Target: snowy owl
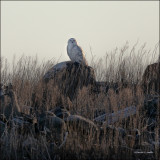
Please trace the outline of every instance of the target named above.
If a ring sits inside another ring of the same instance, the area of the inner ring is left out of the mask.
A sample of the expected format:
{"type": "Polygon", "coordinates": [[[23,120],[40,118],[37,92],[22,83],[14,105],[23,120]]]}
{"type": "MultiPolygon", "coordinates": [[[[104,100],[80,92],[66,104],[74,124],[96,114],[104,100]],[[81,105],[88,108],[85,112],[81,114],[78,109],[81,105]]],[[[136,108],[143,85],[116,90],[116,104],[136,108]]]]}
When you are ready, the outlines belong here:
{"type": "Polygon", "coordinates": [[[67,52],[68,56],[70,57],[71,61],[80,63],[86,65],[88,65],[84,55],[83,51],[80,46],[78,46],[77,42],[74,38],[70,38],[68,41],[67,52]]]}

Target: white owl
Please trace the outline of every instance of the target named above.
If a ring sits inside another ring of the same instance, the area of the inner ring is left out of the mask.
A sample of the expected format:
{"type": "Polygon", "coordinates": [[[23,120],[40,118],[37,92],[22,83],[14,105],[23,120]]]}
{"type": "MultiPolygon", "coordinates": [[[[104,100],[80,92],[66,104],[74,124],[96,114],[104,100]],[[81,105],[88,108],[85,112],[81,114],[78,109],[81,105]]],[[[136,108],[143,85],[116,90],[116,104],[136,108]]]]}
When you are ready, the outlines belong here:
{"type": "Polygon", "coordinates": [[[71,60],[71,61],[80,63],[86,65],[88,65],[84,55],[83,51],[80,46],[78,46],[77,42],[74,38],[70,38],[68,41],[67,49],[67,53],[71,60]]]}

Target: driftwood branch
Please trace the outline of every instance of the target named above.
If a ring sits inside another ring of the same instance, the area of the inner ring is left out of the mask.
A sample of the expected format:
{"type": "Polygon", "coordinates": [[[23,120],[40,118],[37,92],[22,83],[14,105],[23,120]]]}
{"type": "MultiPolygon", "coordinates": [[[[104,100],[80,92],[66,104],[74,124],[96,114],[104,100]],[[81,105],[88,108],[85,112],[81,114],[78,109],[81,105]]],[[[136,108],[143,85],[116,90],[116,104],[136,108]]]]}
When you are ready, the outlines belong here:
{"type": "Polygon", "coordinates": [[[134,106],[129,106],[131,107],[126,107],[126,108],[110,114],[104,114],[95,118],[94,121],[97,122],[106,122],[108,126],[109,125],[112,124],[116,122],[120,119],[126,118],[132,115],[136,114],[136,107],[134,106]]]}

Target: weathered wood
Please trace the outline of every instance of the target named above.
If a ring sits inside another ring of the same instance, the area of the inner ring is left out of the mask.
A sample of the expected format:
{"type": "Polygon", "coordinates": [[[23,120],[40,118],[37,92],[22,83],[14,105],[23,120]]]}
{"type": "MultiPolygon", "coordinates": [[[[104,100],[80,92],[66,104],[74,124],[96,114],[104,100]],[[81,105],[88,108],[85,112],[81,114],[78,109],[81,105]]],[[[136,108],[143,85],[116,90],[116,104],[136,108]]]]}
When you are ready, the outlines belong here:
{"type": "Polygon", "coordinates": [[[136,108],[135,106],[131,106],[129,107],[125,107],[127,108],[118,111],[114,113],[108,114],[104,114],[95,118],[94,121],[97,122],[106,122],[108,126],[109,125],[112,124],[118,121],[119,119],[126,118],[132,115],[136,114],[136,108]]]}

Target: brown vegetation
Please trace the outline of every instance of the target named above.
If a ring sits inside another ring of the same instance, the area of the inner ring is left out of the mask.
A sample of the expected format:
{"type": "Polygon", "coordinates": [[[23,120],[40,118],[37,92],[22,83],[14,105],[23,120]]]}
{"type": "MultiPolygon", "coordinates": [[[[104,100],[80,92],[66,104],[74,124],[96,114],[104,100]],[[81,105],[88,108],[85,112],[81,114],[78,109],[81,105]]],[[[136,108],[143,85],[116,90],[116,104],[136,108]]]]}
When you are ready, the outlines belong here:
{"type": "MultiPolygon", "coordinates": [[[[17,64],[12,63],[12,70],[9,70],[8,63],[2,59],[1,64],[1,82],[5,85],[12,84],[12,88],[7,91],[7,88],[4,89],[6,95],[1,96],[1,115],[0,119],[1,127],[1,135],[0,139],[1,147],[1,158],[4,159],[90,159],[148,159],[158,159],[159,155],[159,127],[158,123],[159,117],[158,115],[159,111],[159,94],[155,85],[152,93],[148,95],[142,86],[142,78],[146,80],[148,73],[152,74],[151,78],[156,77],[148,69],[144,72],[147,65],[157,61],[157,53],[153,53],[155,58],[147,57],[152,54],[146,51],[143,45],[138,51],[137,56],[135,46],[130,51],[126,45],[118,52],[117,48],[113,53],[106,55],[105,62],[101,59],[97,61],[93,58],[90,65],[94,68],[98,89],[96,91],[91,89],[92,85],[84,86],[76,91],[76,96],[72,99],[59,89],[59,85],[68,83],[57,82],[53,79],[44,84],[43,78],[44,74],[55,64],[54,62],[38,63],[37,58],[33,59],[30,57],[22,57],[17,64]],[[137,111],[136,114],[126,118],[120,118],[117,122],[106,126],[107,122],[98,123],[94,122],[95,118],[105,113],[114,113],[130,106],[136,106],[137,111]],[[62,114],[58,115],[56,110],[61,110],[62,114]],[[7,112],[7,108],[13,110],[7,112]],[[5,111],[9,115],[6,117],[5,111]]],[[[72,78],[69,83],[71,84],[72,78]]]]}

